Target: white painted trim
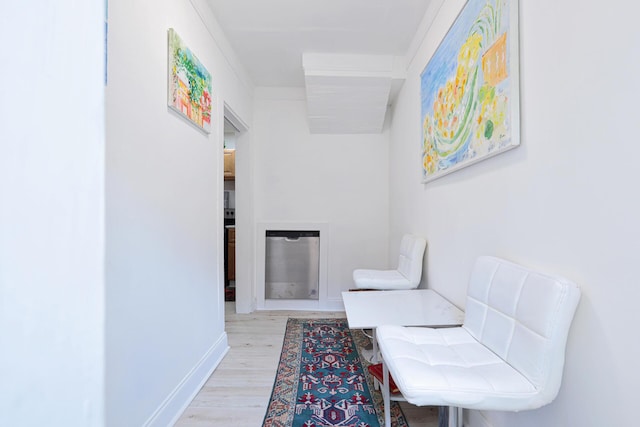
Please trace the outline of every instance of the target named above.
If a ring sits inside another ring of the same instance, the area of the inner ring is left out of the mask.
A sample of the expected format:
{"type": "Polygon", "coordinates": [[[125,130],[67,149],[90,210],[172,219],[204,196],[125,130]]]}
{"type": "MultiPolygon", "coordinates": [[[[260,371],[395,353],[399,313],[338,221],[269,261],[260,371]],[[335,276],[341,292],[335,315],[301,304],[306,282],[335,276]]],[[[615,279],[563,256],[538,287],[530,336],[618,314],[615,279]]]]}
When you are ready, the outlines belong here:
{"type": "Polygon", "coordinates": [[[226,331],[223,333],[218,340],[205,354],[199,361],[160,405],[143,425],[144,427],[161,426],[169,426],[175,424],[185,410],[220,363],[229,350],[226,331]]]}
{"type": "Polygon", "coordinates": [[[236,129],[240,133],[248,131],[249,127],[247,123],[228,105],[226,101],[222,104],[224,104],[224,119],[228,120],[236,129]]]}
{"type": "Polygon", "coordinates": [[[268,311],[271,310],[296,310],[317,311],[340,312],[344,312],[345,310],[342,299],[337,299],[327,299],[323,305],[319,304],[319,301],[293,300],[265,300],[264,305],[260,310],[268,311]]]}
{"type": "Polygon", "coordinates": [[[267,222],[257,222],[256,233],[256,280],[257,306],[257,310],[317,310],[326,311],[330,310],[328,302],[328,250],[330,239],[329,224],[326,222],[309,222],[289,221],[267,222]],[[265,300],[265,251],[266,239],[265,234],[267,230],[318,230],[320,234],[319,286],[319,300],[265,300]]]}

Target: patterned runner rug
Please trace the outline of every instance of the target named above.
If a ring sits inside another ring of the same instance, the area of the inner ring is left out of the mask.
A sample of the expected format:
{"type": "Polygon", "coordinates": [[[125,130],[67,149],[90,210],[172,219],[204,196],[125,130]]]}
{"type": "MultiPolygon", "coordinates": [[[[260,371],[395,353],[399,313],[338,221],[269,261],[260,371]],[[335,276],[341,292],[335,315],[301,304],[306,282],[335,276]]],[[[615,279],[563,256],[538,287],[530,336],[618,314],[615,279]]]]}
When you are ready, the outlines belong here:
{"type": "MultiPolygon", "coordinates": [[[[384,416],[381,392],[374,390],[373,379],[366,368],[369,363],[360,356],[362,348],[369,343],[369,339],[359,330],[349,330],[346,319],[297,319],[289,318],[287,325],[281,356],[271,397],[262,427],[384,427],[384,416]]],[[[394,427],[409,427],[398,404],[392,401],[392,423],[394,427]]]]}

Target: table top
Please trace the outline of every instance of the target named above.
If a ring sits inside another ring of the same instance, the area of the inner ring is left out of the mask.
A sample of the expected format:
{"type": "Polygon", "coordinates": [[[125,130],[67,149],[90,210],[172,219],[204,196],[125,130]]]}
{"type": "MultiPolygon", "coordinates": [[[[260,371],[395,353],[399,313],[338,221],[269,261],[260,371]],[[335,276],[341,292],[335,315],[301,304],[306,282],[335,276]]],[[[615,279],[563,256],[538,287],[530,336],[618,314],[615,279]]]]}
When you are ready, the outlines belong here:
{"type": "Polygon", "coordinates": [[[451,326],[462,325],[464,318],[464,313],[459,309],[439,294],[430,289],[418,289],[414,290],[380,291],[362,291],[342,292],[343,299],[349,325],[351,329],[366,328],[375,328],[382,325],[417,326],[451,326]]]}

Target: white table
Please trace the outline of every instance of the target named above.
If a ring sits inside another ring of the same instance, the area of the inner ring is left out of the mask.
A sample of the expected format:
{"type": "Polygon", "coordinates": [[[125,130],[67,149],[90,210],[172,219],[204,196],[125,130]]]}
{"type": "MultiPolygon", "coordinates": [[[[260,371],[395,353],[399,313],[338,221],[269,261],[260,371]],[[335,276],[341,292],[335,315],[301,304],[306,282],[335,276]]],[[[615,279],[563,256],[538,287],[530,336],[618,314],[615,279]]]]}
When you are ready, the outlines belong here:
{"type": "Polygon", "coordinates": [[[430,289],[418,289],[414,290],[382,291],[354,291],[342,293],[346,313],[350,329],[373,329],[373,363],[377,362],[377,341],[375,337],[375,330],[378,326],[385,325],[443,327],[457,326],[463,323],[464,313],[459,309],[439,294],[430,289]]]}
{"type": "MultiPolygon", "coordinates": [[[[377,363],[378,353],[375,329],[379,326],[386,325],[411,326],[448,327],[462,325],[464,318],[464,313],[439,294],[430,289],[418,289],[416,290],[382,291],[355,291],[342,293],[346,313],[350,329],[372,329],[373,358],[372,363],[377,363]]],[[[405,400],[401,395],[390,396],[390,400],[405,400]]],[[[444,409],[440,408],[439,420],[443,420],[443,413],[444,409]]],[[[378,388],[378,382],[375,380],[375,387],[378,388]]]]}

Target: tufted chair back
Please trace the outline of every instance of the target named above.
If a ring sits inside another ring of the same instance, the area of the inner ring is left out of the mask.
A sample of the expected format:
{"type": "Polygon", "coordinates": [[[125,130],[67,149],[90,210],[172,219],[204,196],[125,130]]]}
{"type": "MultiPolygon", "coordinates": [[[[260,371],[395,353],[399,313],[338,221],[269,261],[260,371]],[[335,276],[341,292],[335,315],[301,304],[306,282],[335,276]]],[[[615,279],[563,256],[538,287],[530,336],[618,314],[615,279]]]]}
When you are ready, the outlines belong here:
{"type": "Polygon", "coordinates": [[[418,286],[420,282],[422,273],[424,251],[426,247],[426,240],[416,236],[407,234],[403,236],[401,243],[398,266],[398,271],[409,280],[414,287],[418,286]]]}
{"type": "Polygon", "coordinates": [[[464,328],[477,340],[530,380],[536,389],[542,391],[540,401],[551,401],[559,391],[564,363],[565,346],[572,319],[580,297],[580,290],[574,283],[562,278],[544,275],[498,258],[483,256],[478,259],[472,272],[467,294],[464,328]]]}

